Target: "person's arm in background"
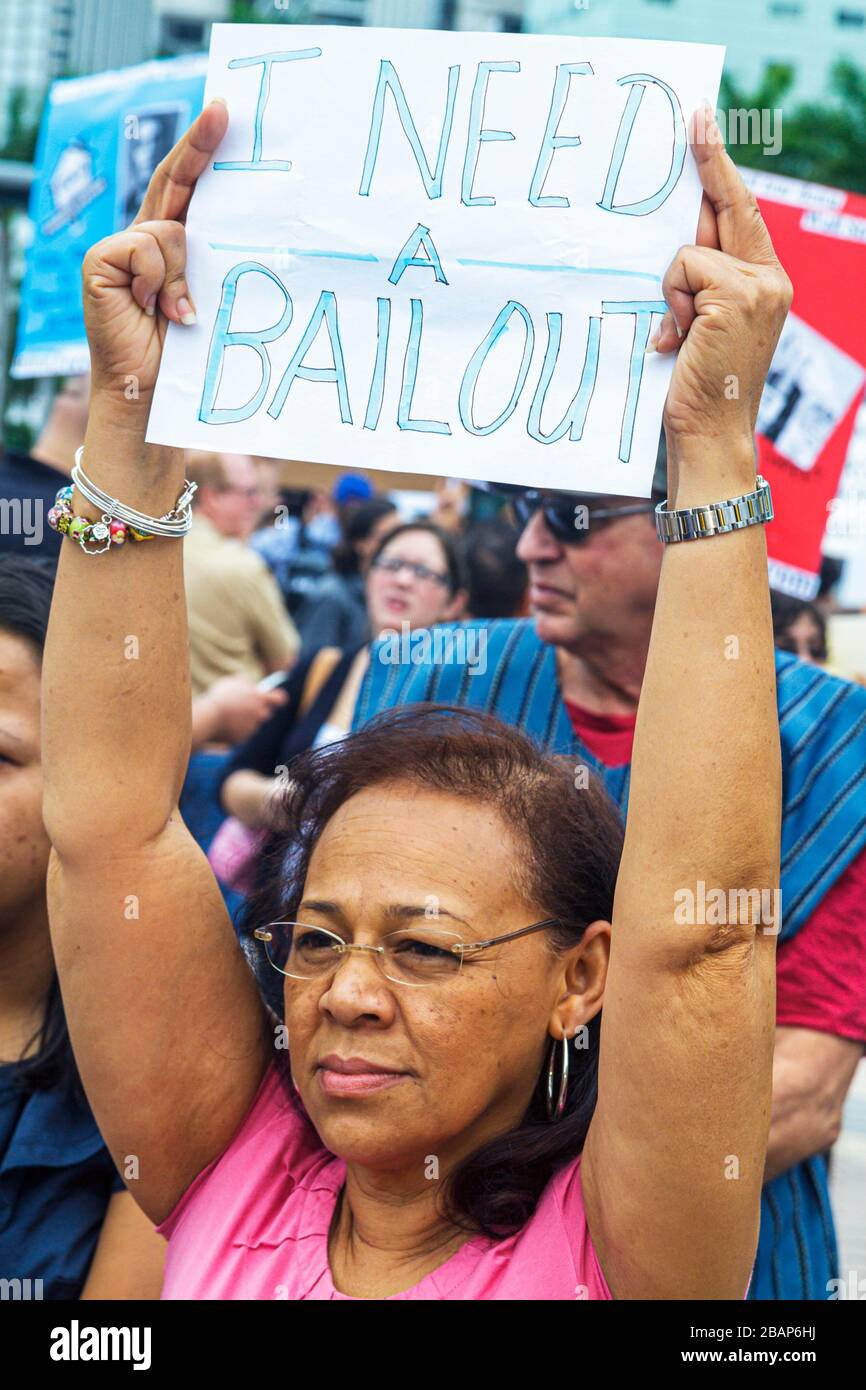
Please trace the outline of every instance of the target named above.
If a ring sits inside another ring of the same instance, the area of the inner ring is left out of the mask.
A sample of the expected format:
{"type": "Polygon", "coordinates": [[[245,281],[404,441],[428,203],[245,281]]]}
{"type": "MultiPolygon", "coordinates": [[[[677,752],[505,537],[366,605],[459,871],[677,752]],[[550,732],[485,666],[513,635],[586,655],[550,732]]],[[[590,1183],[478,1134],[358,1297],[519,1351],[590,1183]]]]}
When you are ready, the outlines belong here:
{"type": "Polygon", "coordinates": [[[144,1215],[129,1191],[120,1191],[113,1194],[109,1202],[92,1262],[80,1298],[85,1301],[102,1300],[158,1300],[161,1294],[167,1242],[155,1233],[153,1223],[144,1215]]]}
{"type": "Polygon", "coordinates": [[[249,769],[241,769],[228,776],[223,784],[220,799],[224,810],[251,830],[265,828],[273,823],[272,811],[275,806],[275,798],[286,783],[276,776],[268,777],[249,769]]]}
{"type": "Polygon", "coordinates": [[[280,707],[242,744],[233,751],[226,763],[216,791],[224,810],[250,829],[257,829],[270,824],[269,807],[276,792],[285,785],[285,779],[279,773],[286,741],[298,716],[306,682],[312,662],[312,657],[305,657],[290,673],[280,690],[284,697],[280,707]]]}
{"type": "MultiPolygon", "coordinates": [[[[756,920],[731,894],[743,888],[773,893],[780,879],[781,759],[764,526],[754,526],[732,534],[666,546],[636,727],[626,832],[614,903],[609,969],[603,1003],[597,1107],[590,1126],[581,1170],[590,1233],[614,1298],[743,1299],[756,1250],[771,1097],[776,921],[756,920]],[[721,925],[712,914],[678,914],[683,889],[696,901],[701,882],[730,906],[721,925]],[[738,635],[738,659],[728,659],[731,633],[738,635]]],[[[692,508],[755,489],[754,423],[763,385],[792,295],[753,198],[712,128],[692,145],[706,196],[696,246],[679,250],[664,279],[667,313],[656,340],[659,351],[679,350],[665,407],[669,506],[692,508]],[[729,400],[723,386],[733,372],[739,384],[737,400],[729,400]]]]}
{"type": "Polygon", "coordinates": [[[838,1136],[846,1096],[866,1043],[866,853],[863,849],[845,869],[792,938],[779,946],[777,958],[777,1004],[772,1119],[767,1158],[766,1181],[831,1146],[838,1136]]]}
{"type": "Polygon", "coordinates": [[[285,704],[285,692],[281,689],[263,690],[254,682],[240,676],[227,676],[216,681],[210,689],[193,701],[192,712],[192,750],[195,751],[207,743],[219,742],[234,745],[247,739],[278,709],[285,704]]]}
{"type": "Polygon", "coordinates": [[[845,1100],[858,1065],[864,1054],[864,1045],[860,1042],[802,1028],[778,1027],[776,1033],[773,1072],[773,1107],[764,1181],[769,1181],[804,1160],[831,1147],[839,1137],[845,1100]]]}

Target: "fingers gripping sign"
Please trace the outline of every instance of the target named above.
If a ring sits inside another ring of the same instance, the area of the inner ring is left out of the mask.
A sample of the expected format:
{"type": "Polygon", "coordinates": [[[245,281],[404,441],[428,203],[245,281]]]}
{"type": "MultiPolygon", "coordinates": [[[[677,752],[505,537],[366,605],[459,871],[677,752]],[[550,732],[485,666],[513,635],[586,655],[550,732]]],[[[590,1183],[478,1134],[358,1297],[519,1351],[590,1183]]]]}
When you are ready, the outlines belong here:
{"type": "Polygon", "coordinates": [[[129,228],[94,245],[85,258],[83,268],[83,296],[95,384],[121,386],[129,374],[134,374],[145,397],[152,389],[158,373],[167,321],[187,325],[195,322],[194,305],[186,279],[186,213],[198,178],[207,166],[226,131],[229,117],[224,102],[212,101],[154,172],[138,217],[129,228]]]}

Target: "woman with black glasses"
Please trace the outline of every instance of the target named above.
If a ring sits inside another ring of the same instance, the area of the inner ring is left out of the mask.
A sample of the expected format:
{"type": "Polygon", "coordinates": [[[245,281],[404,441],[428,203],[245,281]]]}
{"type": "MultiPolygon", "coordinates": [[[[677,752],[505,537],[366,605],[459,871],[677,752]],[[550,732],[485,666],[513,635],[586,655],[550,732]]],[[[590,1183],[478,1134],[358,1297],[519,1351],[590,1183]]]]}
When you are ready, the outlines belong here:
{"type": "MultiPolygon", "coordinates": [[[[189,743],[189,694],[181,547],[169,537],[95,557],[65,543],[45,661],[46,824],[54,846],[49,881],[53,942],[75,1051],[97,1120],[115,1157],[138,1154],[137,1200],[168,1237],[168,1297],[300,1299],[743,1298],[754,1256],[769,1115],[776,922],[753,909],[779,882],[780,760],[763,526],[749,522],[666,551],[638,720],[625,840],[602,794],[575,786],[573,772],[486,715],[399,713],[293,767],[282,846],[248,923],[277,987],[262,998],[238,948],[211,871],[176,809],[189,743]],[[691,892],[693,905],[713,895],[715,914],[681,911],[691,892]],[[142,659],[125,661],[124,638],[137,633],[142,659]],[[724,637],[737,632],[741,659],[726,660],[724,637]],[[123,917],[131,893],[140,911],[123,917]]],[[[692,147],[706,193],[698,243],[678,251],[663,283],[670,307],[655,346],[679,352],[666,405],[671,506],[684,513],[755,490],[752,432],[759,395],[792,293],[753,202],[712,128],[692,147]],[[741,388],[734,402],[720,388],[733,370],[741,388]]],[[[167,320],[190,321],[182,219],[193,185],[226,131],[226,107],[211,104],[154,177],[137,225],[95,246],[85,260],[83,289],[95,384],[84,456],[86,476],[152,523],[175,507],[183,489],[182,454],[143,443],[167,320]],[[139,400],[123,399],[129,371],[139,376],[139,400]]]]}

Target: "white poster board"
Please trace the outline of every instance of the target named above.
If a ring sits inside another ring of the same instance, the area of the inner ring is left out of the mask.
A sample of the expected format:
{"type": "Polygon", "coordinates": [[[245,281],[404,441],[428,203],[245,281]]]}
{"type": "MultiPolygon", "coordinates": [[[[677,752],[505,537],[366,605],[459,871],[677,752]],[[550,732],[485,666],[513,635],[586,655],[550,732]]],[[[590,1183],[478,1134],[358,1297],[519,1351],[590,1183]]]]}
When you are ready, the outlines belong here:
{"type": "Polygon", "coordinates": [[[724,48],[667,42],[302,26],[214,25],[205,97],[228,100],[229,132],[194,194],[188,218],[189,278],[199,322],[189,329],[170,326],[149,425],[151,443],[567,489],[648,495],[672,361],[644,351],[664,309],[660,280],[678,246],[694,240],[702,191],[687,140],[691,113],[717,96],[724,48]]]}

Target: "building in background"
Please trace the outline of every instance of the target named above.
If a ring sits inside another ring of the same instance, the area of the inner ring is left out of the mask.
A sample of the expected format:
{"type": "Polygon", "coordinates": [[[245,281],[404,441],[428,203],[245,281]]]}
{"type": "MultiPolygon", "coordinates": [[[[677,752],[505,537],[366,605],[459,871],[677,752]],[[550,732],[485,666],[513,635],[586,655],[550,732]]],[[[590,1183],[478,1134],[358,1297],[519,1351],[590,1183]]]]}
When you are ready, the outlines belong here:
{"type": "Polygon", "coordinates": [[[156,19],[156,33],[154,55],[175,56],[206,51],[209,45],[209,31],[212,23],[225,21],[229,17],[230,7],[229,0],[153,0],[156,19]]]}
{"type": "Polygon", "coordinates": [[[14,120],[26,126],[36,124],[47,87],[57,77],[85,74],[134,64],[153,57],[156,32],[152,0],[136,0],[133,4],[112,0],[2,0],[0,7],[0,146],[5,145],[14,120]]]}
{"type": "Polygon", "coordinates": [[[366,0],[366,23],[380,27],[414,27],[486,32],[521,32],[524,26],[524,13],[527,0],[366,0]]]}
{"type": "Polygon", "coordinates": [[[726,72],[746,91],[756,88],[768,62],[789,63],[795,70],[794,84],[785,101],[818,98],[825,94],[828,76],[833,63],[842,57],[866,68],[866,0],[727,0],[724,5],[695,0],[524,0],[524,29],[529,32],[621,37],[637,37],[723,44],[727,46],[726,72]]]}
{"type": "MultiPolygon", "coordinates": [[[[80,75],[133,65],[158,56],[173,56],[207,50],[211,23],[226,21],[234,9],[229,0],[0,0],[0,149],[4,146],[14,125],[33,126],[37,122],[46,90],[55,78],[80,75]]],[[[421,24],[428,27],[435,22],[440,0],[332,0],[251,0],[250,9],[263,21],[293,19],[309,23],[363,24],[370,23],[421,24]],[[396,19],[370,19],[370,10],[389,8],[389,4],[400,14],[396,19]],[[421,12],[420,20],[412,19],[413,10],[421,12]]],[[[474,9],[490,8],[481,0],[474,0],[474,9]]]]}
{"type": "MultiPolygon", "coordinates": [[[[305,22],[509,32],[650,37],[727,44],[727,71],[746,91],[756,86],[768,62],[791,63],[796,73],[792,95],[797,101],[822,96],[832,63],[843,56],[866,68],[866,0],[728,0],[724,7],[701,0],[250,0],[249,9],[263,21],[290,19],[305,22]]],[[[54,78],[130,65],[151,58],[206,50],[211,22],[227,20],[237,9],[227,0],[2,0],[0,7],[0,147],[6,142],[12,118],[27,124],[36,121],[44,92],[54,78]]]]}
{"type": "MultiPolygon", "coordinates": [[[[210,25],[214,22],[226,22],[233,13],[238,17],[240,11],[227,0],[152,0],[157,15],[158,53],[168,56],[204,51],[208,48],[210,25]]],[[[371,0],[249,0],[247,8],[253,21],[266,22],[333,23],[345,25],[358,25],[370,22],[366,16],[371,0]]]]}

